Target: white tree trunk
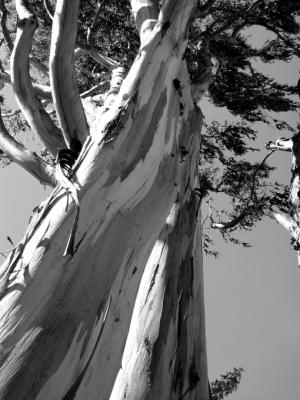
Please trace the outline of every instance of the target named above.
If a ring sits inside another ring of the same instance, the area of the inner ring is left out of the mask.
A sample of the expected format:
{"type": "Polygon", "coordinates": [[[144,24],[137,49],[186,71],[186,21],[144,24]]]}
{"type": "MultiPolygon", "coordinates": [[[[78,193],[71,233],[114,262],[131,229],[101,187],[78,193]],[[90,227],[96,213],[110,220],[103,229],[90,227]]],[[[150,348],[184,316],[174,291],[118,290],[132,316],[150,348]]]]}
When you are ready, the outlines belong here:
{"type": "Polygon", "coordinates": [[[199,137],[202,120],[201,112],[193,102],[185,63],[182,59],[186,44],[185,29],[192,6],[186,1],[181,13],[175,13],[171,26],[158,26],[138,56],[110,110],[96,116],[91,137],[86,143],[75,168],[80,208],[80,216],[75,238],[74,254],[63,256],[72,227],[75,207],[71,197],[62,186],[56,188],[48,201],[37,211],[23,240],[1,268],[0,338],[1,342],[0,399],[78,400],[137,399],[208,399],[208,387],[205,345],[201,239],[198,210],[199,206],[194,189],[197,184],[199,137]]]}

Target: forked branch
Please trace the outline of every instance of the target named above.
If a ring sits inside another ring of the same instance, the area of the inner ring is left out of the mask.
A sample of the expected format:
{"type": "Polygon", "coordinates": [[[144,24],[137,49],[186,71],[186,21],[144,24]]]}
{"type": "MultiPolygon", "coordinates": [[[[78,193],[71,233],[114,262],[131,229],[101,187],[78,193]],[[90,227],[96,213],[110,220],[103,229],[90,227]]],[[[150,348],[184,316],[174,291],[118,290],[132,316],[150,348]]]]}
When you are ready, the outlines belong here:
{"type": "Polygon", "coordinates": [[[64,141],[60,131],[43,108],[34,91],[29,71],[29,55],[31,48],[33,36],[37,26],[37,21],[34,15],[27,9],[26,2],[21,0],[16,0],[16,6],[19,20],[15,44],[11,58],[11,76],[13,88],[17,102],[30,126],[42,140],[49,151],[55,155],[59,149],[65,147],[64,141]]]}
{"type": "Polygon", "coordinates": [[[46,162],[41,158],[24,147],[24,145],[15,140],[8,132],[3,122],[0,108],[0,146],[3,151],[14,161],[21,166],[33,176],[42,183],[54,187],[56,183],[55,174],[55,167],[51,165],[46,162]]]}
{"type": "Polygon", "coordinates": [[[57,0],[56,7],[52,28],[52,35],[50,55],[50,82],[51,82],[53,98],[57,114],[63,133],[65,140],[69,147],[72,147],[72,142],[83,143],[89,134],[89,130],[86,118],[79,94],[74,68],[74,50],[76,39],[78,19],[79,0],[57,0]]]}

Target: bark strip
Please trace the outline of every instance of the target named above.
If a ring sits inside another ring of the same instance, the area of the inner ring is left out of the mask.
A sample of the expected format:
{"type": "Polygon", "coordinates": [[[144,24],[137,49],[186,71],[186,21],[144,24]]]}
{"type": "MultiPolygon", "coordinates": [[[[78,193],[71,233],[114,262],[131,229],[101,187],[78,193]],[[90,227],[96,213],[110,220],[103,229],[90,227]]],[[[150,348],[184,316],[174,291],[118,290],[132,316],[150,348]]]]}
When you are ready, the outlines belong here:
{"type": "Polygon", "coordinates": [[[53,98],[57,114],[63,133],[65,140],[69,147],[72,147],[72,141],[76,142],[83,143],[89,134],[89,129],[77,86],[74,68],[74,48],[76,40],[78,17],[79,0],[70,1],[68,0],[57,0],[56,7],[52,28],[52,35],[49,64],[50,66],[50,80],[53,92],[53,98]]]}
{"type": "Polygon", "coordinates": [[[120,369],[110,399],[117,400],[128,398],[133,400],[148,399],[162,400],[169,399],[208,399],[208,386],[206,352],[202,265],[201,235],[200,230],[199,200],[193,189],[197,182],[197,171],[198,160],[197,151],[193,152],[199,145],[199,134],[202,123],[202,113],[195,107],[190,129],[190,141],[187,139],[187,147],[191,155],[186,164],[186,185],[178,197],[182,199],[174,204],[149,258],[142,279],[137,297],[120,369]]]}
{"type": "Polygon", "coordinates": [[[55,155],[59,149],[65,147],[65,145],[60,131],[43,108],[40,102],[35,95],[29,72],[29,55],[31,48],[33,36],[37,26],[37,21],[35,16],[27,9],[26,2],[21,0],[16,2],[17,9],[19,20],[17,31],[17,35],[14,48],[11,59],[11,77],[13,89],[18,104],[28,122],[31,127],[41,139],[49,151],[55,155]]]}

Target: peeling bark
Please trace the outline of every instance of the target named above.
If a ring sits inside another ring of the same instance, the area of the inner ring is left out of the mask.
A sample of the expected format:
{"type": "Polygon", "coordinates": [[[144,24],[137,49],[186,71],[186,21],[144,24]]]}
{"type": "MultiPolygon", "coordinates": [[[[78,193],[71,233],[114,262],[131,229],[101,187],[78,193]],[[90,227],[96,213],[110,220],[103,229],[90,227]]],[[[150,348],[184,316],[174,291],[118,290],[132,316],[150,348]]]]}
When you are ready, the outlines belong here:
{"type": "MultiPolygon", "coordinates": [[[[208,384],[206,360],[203,293],[202,258],[200,226],[199,201],[193,191],[195,183],[195,177],[192,173],[187,180],[189,182],[181,194],[182,201],[174,204],[146,265],[137,297],[120,369],[110,398],[115,400],[127,398],[134,399],[208,399],[208,384]]],[[[198,130],[201,118],[200,112],[196,108],[194,114],[193,129],[198,130]]],[[[197,156],[193,155],[190,169],[195,171],[197,156]]],[[[197,133],[188,149],[197,148],[197,133]]]]}
{"type": "Polygon", "coordinates": [[[196,2],[182,1],[168,2],[147,43],[147,48],[142,48],[110,108],[95,120],[91,136],[85,143],[70,179],[77,188],[81,211],[75,238],[74,255],[63,256],[75,212],[75,205],[63,187],[57,187],[49,198],[36,212],[24,238],[0,269],[0,276],[8,278],[8,285],[1,295],[0,320],[0,397],[6,399],[67,400],[112,400],[126,397],[132,399],[192,399],[209,400],[206,361],[199,214],[199,201],[194,190],[197,183],[199,143],[202,115],[192,99],[186,65],[182,59],[187,43],[186,37],[187,25],[196,2]]]}

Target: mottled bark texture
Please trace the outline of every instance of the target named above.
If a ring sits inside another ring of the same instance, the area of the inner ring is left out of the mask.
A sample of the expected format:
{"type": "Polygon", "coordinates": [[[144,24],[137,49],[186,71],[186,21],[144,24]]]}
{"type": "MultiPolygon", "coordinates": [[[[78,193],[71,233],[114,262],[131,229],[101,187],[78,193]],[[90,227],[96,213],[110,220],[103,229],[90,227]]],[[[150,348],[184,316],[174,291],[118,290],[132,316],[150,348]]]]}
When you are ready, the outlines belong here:
{"type": "MultiPolygon", "coordinates": [[[[147,45],[141,49],[132,67],[108,109],[98,111],[75,166],[71,184],[77,189],[80,203],[80,215],[75,237],[74,254],[63,256],[73,222],[75,206],[64,184],[57,185],[48,200],[37,209],[24,238],[3,264],[0,271],[1,279],[0,333],[1,343],[0,398],[8,400],[38,400],[176,399],[208,400],[208,388],[204,323],[202,260],[199,207],[199,200],[196,194],[198,168],[199,136],[202,124],[202,114],[193,100],[185,62],[182,58],[187,44],[187,28],[196,2],[188,0],[166,1],[153,29],[147,36],[147,45]]],[[[86,133],[85,128],[71,131],[64,105],[56,103],[61,113],[63,134],[67,144],[75,138],[82,141],[86,133]]],[[[57,95],[54,82],[53,99],[57,95]]]]}

